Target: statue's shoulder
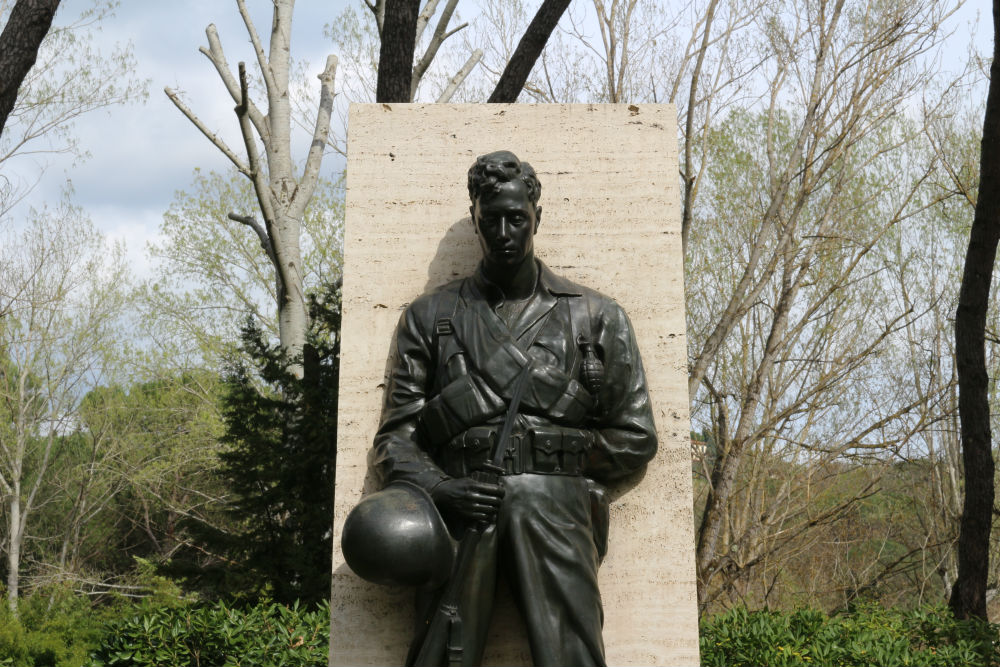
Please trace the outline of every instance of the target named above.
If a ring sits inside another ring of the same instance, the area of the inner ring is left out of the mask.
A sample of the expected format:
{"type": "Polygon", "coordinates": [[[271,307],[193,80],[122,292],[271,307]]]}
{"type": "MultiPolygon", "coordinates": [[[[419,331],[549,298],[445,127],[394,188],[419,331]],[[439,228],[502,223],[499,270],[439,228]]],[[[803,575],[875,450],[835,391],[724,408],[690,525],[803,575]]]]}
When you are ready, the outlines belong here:
{"type": "Polygon", "coordinates": [[[468,278],[460,278],[440,286],[433,288],[419,296],[406,306],[406,312],[419,321],[428,323],[432,323],[454,311],[455,306],[460,296],[462,286],[468,278]]]}
{"type": "Polygon", "coordinates": [[[595,289],[582,285],[554,272],[542,263],[542,280],[548,290],[555,295],[573,298],[578,298],[593,312],[599,312],[604,310],[617,311],[622,310],[615,299],[595,289]]]}
{"type": "Polygon", "coordinates": [[[592,288],[577,283],[553,272],[543,265],[542,279],[549,291],[558,297],[566,299],[571,316],[578,326],[588,328],[595,334],[602,332],[627,332],[631,330],[631,323],[624,309],[614,298],[592,288]]]}

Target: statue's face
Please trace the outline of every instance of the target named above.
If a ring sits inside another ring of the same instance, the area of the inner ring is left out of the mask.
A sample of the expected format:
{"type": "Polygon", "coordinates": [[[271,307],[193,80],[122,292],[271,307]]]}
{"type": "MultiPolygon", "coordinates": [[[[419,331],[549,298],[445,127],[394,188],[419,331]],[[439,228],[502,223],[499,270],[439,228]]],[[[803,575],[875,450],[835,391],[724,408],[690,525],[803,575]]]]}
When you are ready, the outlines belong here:
{"type": "Polygon", "coordinates": [[[533,255],[533,238],[538,228],[540,212],[529,200],[527,185],[517,179],[502,184],[498,192],[479,198],[472,207],[471,212],[485,263],[494,270],[515,269],[533,255]]]}

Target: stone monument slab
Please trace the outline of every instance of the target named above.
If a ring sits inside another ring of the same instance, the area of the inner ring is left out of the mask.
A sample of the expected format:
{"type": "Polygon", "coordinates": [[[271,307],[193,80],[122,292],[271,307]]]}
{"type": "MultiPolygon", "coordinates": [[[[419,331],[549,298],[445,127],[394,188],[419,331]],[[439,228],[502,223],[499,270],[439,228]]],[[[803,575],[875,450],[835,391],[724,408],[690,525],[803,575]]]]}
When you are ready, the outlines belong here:
{"type": "MultiPolygon", "coordinates": [[[[349,570],[339,549],[344,518],[364,495],[377,489],[366,460],[379,420],[389,346],[402,309],[421,293],[473,272],[481,254],[469,215],[465,173],[479,155],[506,148],[532,164],[541,182],[544,217],[535,240],[535,254],[556,273],[614,298],[630,316],[643,359],[660,449],[644,472],[613,487],[609,549],[598,575],[605,617],[603,634],[608,665],[697,665],[698,647],[683,280],[678,187],[676,113],[672,105],[368,105],[351,105],[349,117],[341,378],[331,615],[330,665],[402,665],[413,630],[413,590],[368,584],[349,570]]],[[[502,581],[483,664],[532,664],[523,626],[502,581]]]]}

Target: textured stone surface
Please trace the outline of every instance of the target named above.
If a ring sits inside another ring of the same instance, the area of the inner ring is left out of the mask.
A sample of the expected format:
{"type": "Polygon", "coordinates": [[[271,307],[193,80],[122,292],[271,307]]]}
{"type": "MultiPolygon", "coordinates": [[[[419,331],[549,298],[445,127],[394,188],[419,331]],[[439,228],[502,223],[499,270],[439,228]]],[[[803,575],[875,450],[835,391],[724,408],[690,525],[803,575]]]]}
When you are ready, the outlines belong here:
{"type": "MultiPolygon", "coordinates": [[[[534,166],[541,181],[543,216],[535,242],[536,254],[556,272],[618,299],[632,319],[644,361],[660,440],[660,451],[638,483],[614,490],[610,550],[600,572],[607,658],[610,665],[692,665],[698,663],[683,287],[675,109],[666,105],[352,105],[349,120],[343,335],[333,569],[331,665],[401,665],[411,633],[412,591],[370,585],[350,573],[338,548],[344,516],[372,486],[365,459],[378,423],[384,374],[391,336],[402,308],[423,291],[472,272],[479,254],[468,213],[466,171],[477,155],[506,148],[534,166]]],[[[532,664],[515,609],[502,585],[487,650],[486,665],[532,664]]]]}

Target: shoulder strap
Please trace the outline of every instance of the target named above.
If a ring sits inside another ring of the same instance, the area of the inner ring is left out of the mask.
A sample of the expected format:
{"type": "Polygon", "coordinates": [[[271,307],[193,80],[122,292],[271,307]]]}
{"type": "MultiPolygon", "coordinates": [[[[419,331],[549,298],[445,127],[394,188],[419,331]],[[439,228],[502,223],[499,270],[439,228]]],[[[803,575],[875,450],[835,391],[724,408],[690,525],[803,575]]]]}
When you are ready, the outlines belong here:
{"type": "Polygon", "coordinates": [[[497,439],[490,463],[497,468],[501,466],[517,414],[526,389],[534,362],[529,358],[528,362],[521,370],[516,380],[502,427],[497,439]]]}
{"type": "Polygon", "coordinates": [[[434,324],[433,339],[434,347],[438,362],[440,362],[445,341],[454,334],[454,330],[453,321],[463,300],[460,294],[455,294],[450,312],[445,308],[441,308],[435,313],[436,317],[434,324]]]}
{"type": "MultiPolygon", "coordinates": [[[[590,300],[585,296],[565,298],[569,310],[572,336],[575,344],[580,345],[582,336],[582,342],[594,343],[593,336],[592,320],[590,310],[590,300]]],[[[574,378],[578,369],[574,369],[574,378]]]]}

